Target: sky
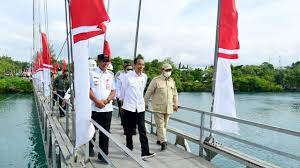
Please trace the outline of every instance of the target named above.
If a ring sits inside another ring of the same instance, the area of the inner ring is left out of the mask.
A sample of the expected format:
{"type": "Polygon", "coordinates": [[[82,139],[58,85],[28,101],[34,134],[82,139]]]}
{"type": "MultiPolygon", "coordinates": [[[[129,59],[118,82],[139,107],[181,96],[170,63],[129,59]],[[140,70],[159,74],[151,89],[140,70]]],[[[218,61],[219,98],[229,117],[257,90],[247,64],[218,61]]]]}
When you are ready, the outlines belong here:
{"type": "MultiPolygon", "coordinates": [[[[217,12],[217,0],[142,0],[142,6],[138,48],[137,52],[142,54],[148,62],[154,59],[162,60],[166,58],[171,58],[176,64],[180,62],[192,66],[205,66],[213,64],[215,40],[215,32],[217,12]]],[[[300,1],[296,0],[236,0],[236,4],[239,15],[238,27],[239,31],[240,50],[239,59],[232,62],[236,65],[245,64],[253,64],[258,65],[264,62],[269,62],[276,66],[286,66],[292,63],[300,60],[300,11],[298,8],[300,5],[300,1]]],[[[6,54],[17,60],[31,61],[32,57],[33,35],[33,9],[32,4],[33,0],[15,0],[1,2],[0,11],[0,55],[6,54]]],[[[133,58],[136,23],[138,8],[138,0],[110,0],[109,14],[112,21],[108,24],[107,37],[112,51],[113,57],[120,56],[123,58],[133,58]]],[[[41,30],[47,32],[51,44],[52,44],[57,55],[60,51],[66,38],[65,11],[64,0],[35,0],[36,4],[35,12],[41,14],[36,16],[36,25],[38,25],[38,18],[40,18],[41,30]],[[48,26],[45,26],[44,4],[47,1],[48,21],[48,26]]],[[[89,40],[89,54],[91,58],[102,52],[103,35],[89,40]]],[[[64,47],[58,59],[67,59],[66,47],[64,47]]]]}

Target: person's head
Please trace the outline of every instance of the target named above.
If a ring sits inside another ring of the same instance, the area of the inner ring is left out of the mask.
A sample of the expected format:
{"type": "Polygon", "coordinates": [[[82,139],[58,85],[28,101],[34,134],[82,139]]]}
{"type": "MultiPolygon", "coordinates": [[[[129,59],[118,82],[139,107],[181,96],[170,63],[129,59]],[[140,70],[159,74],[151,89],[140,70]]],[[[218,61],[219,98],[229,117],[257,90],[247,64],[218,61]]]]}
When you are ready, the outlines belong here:
{"type": "Polygon", "coordinates": [[[133,68],[131,64],[127,64],[129,65],[125,65],[124,68],[125,73],[126,73],[133,70],[133,68]]]}
{"type": "Polygon", "coordinates": [[[166,64],[163,64],[162,68],[162,72],[163,76],[167,77],[167,78],[171,76],[172,68],[172,66],[168,63],[164,63],[166,64]]]}
{"type": "Polygon", "coordinates": [[[137,73],[139,73],[143,72],[144,68],[144,58],[143,57],[139,55],[140,56],[137,56],[134,60],[134,68],[137,73]]]}
{"type": "Polygon", "coordinates": [[[60,68],[58,68],[57,74],[60,75],[62,74],[62,69],[60,68]]]}
{"type": "Polygon", "coordinates": [[[127,60],[125,60],[124,63],[124,70],[126,74],[127,72],[133,70],[131,63],[127,60]]]}
{"type": "Polygon", "coordinates": [[[68,74],[67,70],[63,70],[63,72],[62,73],[65,78],[69,77],[68,76],[68,74]]]}
{"type": "Polygon", "coordinates": [[[99,54],[97,58],[98,65],[101,70],[107,70],[108,67],[111,62],[111,58],[108,56],[103,54],[99,54]]]}

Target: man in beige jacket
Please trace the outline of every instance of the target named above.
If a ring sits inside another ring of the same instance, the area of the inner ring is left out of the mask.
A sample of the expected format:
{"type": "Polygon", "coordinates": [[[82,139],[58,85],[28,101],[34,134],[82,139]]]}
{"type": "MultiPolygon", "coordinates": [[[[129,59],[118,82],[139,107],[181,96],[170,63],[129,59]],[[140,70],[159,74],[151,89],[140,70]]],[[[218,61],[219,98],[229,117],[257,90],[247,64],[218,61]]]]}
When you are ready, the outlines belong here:
{"type": "Polygon", "coordinates": [[[157,139],[158,137],[157,144],[161,144],[161,150],[165,150],[167,145],[166,132],[168,121],[170,116],[173,112],[178,110],[178,95],[176,87],[175,82],[171,76],[172,68],[173,67],[169,64],[167,63],[162,65],[162,74],[156,77],[151,81],[149,86],[144,97],[146,109],[148,109],[148,102],[151,96],[152,98],[152,109],[154,113],[154,117],[157,129],[157,139]]]}

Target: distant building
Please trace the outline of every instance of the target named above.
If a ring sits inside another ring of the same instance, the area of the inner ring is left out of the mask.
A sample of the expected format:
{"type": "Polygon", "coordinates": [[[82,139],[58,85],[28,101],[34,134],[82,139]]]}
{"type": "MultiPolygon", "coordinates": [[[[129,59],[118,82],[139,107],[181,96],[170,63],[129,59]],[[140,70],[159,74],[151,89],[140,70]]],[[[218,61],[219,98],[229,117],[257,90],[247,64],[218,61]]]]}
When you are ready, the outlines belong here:
{"type": "Polygon", "coordinates": [[[182,66],[181,61],[178,66],[178,69],[181,70],[185,70],[192,69],[190,70],[199,69],[203,70],[207,69],[208,66],[194,65],[190,66],[192,65],[188,66],[190,65],[183,65],[182,66]]]}

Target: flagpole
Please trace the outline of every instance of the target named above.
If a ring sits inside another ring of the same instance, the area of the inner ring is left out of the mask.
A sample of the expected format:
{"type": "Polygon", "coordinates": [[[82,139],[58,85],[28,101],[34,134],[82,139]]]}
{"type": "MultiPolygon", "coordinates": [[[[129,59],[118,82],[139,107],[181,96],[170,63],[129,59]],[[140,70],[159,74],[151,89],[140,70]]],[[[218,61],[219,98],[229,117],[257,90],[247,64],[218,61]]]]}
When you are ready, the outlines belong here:
{"type": "MultiPolygon", "coordinates": [[[[214,107],[213,108],[214,104],[214,100],[215,86],[217,68],[218,58],[219,39],[219,35],[220,19],[220,12],[221,4],[221,0],[218,0],[218,5],[217,16],[216,33],[215,44],[214,61],[214,70],[212,82],[212,98],[211,113],[213,113],[214,107]]],[[[210,129],[212,129],[212,116],[210,116],[210,129]]],[[[212,137],[212,134],[211,131],[209,137],[212,137]]]]}
{"type": "MultiPolygon", "coordinates": [[[[70,13],[67,12],[70,11],[70,2],[69,0],[65,0],[65,8],[66,26],[67,42],[68,60],[69,64],[68,65],[68,71],[71,72],[71,64],[73,64],[73,47],[72,42],[73,40],[71,30],[71,18],[70,13]]],[[[72,75],[74,74],[74,72],[69,74],[71,83],[70,86],[71,101],[72,107],[71,112],[72,110],[72,132],[73,136],[72,139],[74,147],[75,148],[76,140],[76,124],[75,126],[76,118],[74,104],[74,98],[75,94],[74,87],[74,79],[72,75]]],[[[76,149],[74,151],[73,155],[74,154],[76,154],[76,149]]]]}
{"type": "Polygon", "coordinates": [[[140,17],[141,5],[142,1],[141,3],[142,0],[139,0],[139,5],[138,12],[137,23],[136,32],[135,41],[134,56],[134,60],[136,57],[137,49],[138,39],[139,27],[140,17]]]}
{"type": "Polygon", "coordinates": [[[35,51],[35,0],[33,0],[33,54],[35,51]]]}
{"type": "MultiPolygon", "coordinates": [[[[110,4],[110,0],[107,0],[107,14],[109,15],[110,4]]],[[[106,34],[107,31],[105,31],[104,38],[104,42],[106,39],[107,32],[106,34]]]]}

